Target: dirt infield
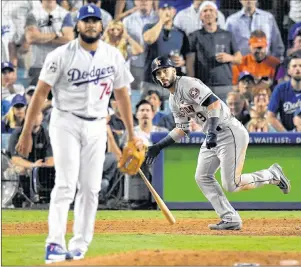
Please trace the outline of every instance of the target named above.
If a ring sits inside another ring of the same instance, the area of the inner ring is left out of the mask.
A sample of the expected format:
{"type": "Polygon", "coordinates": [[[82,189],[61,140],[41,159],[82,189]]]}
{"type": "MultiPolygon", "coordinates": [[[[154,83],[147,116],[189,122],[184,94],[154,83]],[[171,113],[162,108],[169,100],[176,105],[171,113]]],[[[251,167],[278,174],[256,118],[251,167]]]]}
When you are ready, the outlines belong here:
{"type": "MultiPolygon", "coordinates": [[[[243,230],[239,231],[212,231],[208,229],[208,223],[217,223],[217,220],[199,219],[179,219],[175,225],[170,226],[167,221],[155,219],[138,219],[134,220],[100,220],[96,222],[95,229],[95,233],[157,233],[166,234],[170,233],[174,234],[191,235],[234,235],[267,236],[301,236],[301,223],[299,219],[248,219],[244,220],[243,230]]],[[[29,223],[24,223],[2,224],[2,234],[7,235],[39,234],[47,234],[48,226],[46,222],[33,222],[29,223]]],[[[68,225],[68,232],[71,232],[72,226],[71,221],[68,225]]]]}
{"type": "MultiPolygon", "coordinates": [[[[301,253],[291,252],[251,252],[219,251],[194,251],[190,250],[182,251],[178,250],[176,251],[156,250],[154,251],[138,251],[94,257],[88,257],[84,260],[61,263],[58,265],[92,265],[96,266],[105,265],[117,265],[122,266],[129,265],[133,266],[184,265],[209,265],[213,266],[220,265],[226,265],[230,266],[236,263],[258,263],[261,265],[279,265],[282,260],[297,260],[298,266],[301,264],[301,253]]],[[[258,236],[301,236],[301,224],[299,219],[248,219],[244,220],[243,230],[239,231],[212,231],[208,229],[208,223],[216,223],[216,220],[200,219],[179,219],[175,225],[170,226],[166,220],[150,219],[137,219],[133,220],[100,220],[96,222],[95,229],[96,233],[146,234],[150,233],[165,234],[196,235],[223,235],[258,236]]],[[[24,223],[2,224],[2,235],[47,234],[48,227],[46,222],[24,223]]],[[[68,225],[68,232],[71,232],[72,226],[71,221],[68,225]]],[[[286,265],[292,266],[294,262],[290,262],[286,265]]]]}
{"type": "Polygon", "coordinates": [[[184,251],[163,251],[157,250],[155,251],[138,251],[91,258],[87,258],[83,260],[60,263],[59,265],[74,266],[79,265],[86,266],[90,265],[99,266],[108,266],[112,265],[121,266],[164,266],[171,265],[196,266],[205,265],[218,266],[223,265],[232,266],[236,263],[257,263],[261,265],[269,265],[271,266],[280,265],[282,261],[288,261],[289,265],[300,265],[297,263],[301,263],[301,253],[259,252],[239,252],[239,253],[231,251],[194,251],[190,250],[184,251]]]}

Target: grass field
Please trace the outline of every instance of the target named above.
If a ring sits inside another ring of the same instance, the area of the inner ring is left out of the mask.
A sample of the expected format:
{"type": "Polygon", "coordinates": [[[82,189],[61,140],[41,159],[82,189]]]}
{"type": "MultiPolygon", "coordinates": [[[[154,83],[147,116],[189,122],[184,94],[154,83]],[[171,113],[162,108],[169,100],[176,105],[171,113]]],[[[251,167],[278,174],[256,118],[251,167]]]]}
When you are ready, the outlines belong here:
{"type": "MultiPolygon", "coordinates": [[[[282,194],[277,187],[271,186],[266,186],[253,190],[243,191],[235,193],[225,193],[229,201],[238,202],[301,202],[301,167],[295,167],[301,165],[301,146],[287,146],[283,147],[275,146],[262,147],[254,146],[249,146],[243,170],[243,173],[249,173],[267,168],[276,162],[281,165],[286,176],[290,179],[292,187],[290,194],[286,195],[282,194]]],[[[165,150],[164,173],[164,200],[168,202],[207,202],[206,198],[200,191],[195,181],[195,173],[200,146],[193,146],[185,147],[181,147],[172,147],[165,150]]],[[[220,182],[220,172],[218,171],[216,177],[220,182]]]]}
{"type": "MultiPolygon", "coordinates": [[[[119,232],[110,233],[106,232],[101,233],[97,232],[87,254],[87,258],[102,255],[120,252],[146,250],[193,250],[202,251],[207,250],[248,251],[268,251],[301,252],[301,247],[300,236],[257,236],[247,235],[243,236],[239,235],[215,235],[156,233],[141,233],[119,232]]],[[[48,211],[41,211],[3,210],[2,215],[2,265],[19,265],[23,266],[44,264],[44,243],[47,235],[46,232],[33,234],[6,234],[4,229],[6,225],[11,228],[16,227],[21,224],[25,227],[30,224],[40,222],[45,223],[47,220],[48,211]]],[[[160,211],[98,211],[97,216],[97,222],[115,221],[122,224],[123,221],[136,220],[156,221],[160,220],[164,221],[163,217],[160,211]]],[[[284,219],[286,220],[301,219],[301,211],[290,211],[274,212],[260,211],[248,212],[242,211],[240,214],[244,220],[263,219],[284,219]]],[[[216,212],[206,211],[172,211],[178,221],[211,219],[216,219],[216,212]]],[[[73,219],[73,215],[70,211],[69,221],[73,219]]]]}

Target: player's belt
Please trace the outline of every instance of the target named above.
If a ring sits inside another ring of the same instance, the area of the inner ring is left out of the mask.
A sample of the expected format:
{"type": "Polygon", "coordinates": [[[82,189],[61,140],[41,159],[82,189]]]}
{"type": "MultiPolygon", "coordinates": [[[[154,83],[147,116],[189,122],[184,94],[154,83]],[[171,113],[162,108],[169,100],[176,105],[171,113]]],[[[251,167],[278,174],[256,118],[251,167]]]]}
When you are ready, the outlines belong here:
{"type": "Polygon", "coordinates": [[[73,115],[84,120],[90,121],[94,121],[98,119],[97,117],[85,117],[72,113],[73,115]]]}

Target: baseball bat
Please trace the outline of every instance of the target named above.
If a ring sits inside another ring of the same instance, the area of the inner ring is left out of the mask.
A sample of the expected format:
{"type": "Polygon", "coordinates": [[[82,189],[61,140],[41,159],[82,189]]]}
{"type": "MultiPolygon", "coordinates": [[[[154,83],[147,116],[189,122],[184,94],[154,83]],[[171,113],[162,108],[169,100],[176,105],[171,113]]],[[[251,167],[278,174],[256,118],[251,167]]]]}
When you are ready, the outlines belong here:
{"type": "Polygon", "coordinates": [[[142,170],[139,167],[139,173],[148,188],[153,196],[160,209],[170,224],[175,224],[176,221],[174,217],[164,202],[155,190],[144,174],[142,170]]]}

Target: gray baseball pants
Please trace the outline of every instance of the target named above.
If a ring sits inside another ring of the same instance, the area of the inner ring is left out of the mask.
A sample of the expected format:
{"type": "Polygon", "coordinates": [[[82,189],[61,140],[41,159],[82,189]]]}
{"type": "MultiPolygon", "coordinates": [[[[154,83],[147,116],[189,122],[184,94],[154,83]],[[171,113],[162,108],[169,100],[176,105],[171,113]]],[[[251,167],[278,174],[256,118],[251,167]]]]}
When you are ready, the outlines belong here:
{"type": "Polygon", "coordinates": [[[195,177],[197,183],[200,189],[212,205],[216,212],[223,221],[232,222],[241,222],[241,219],[239,215],[231,205],[225,195],[220,185],[215,178],[215,174],[218,169],[221,168],[221,175],[222,187],[229,192],[236,192],[260,187],[264,185],[273,183],[273,177],[269,170],[263,170],[247,174],[241,174],[249,141],[249,136],[247,131],[243,125],[235,119],[230,124],[217,133],[217,146],[211,149],[207,149],[204,142],[200,150],[195,177]]]}

